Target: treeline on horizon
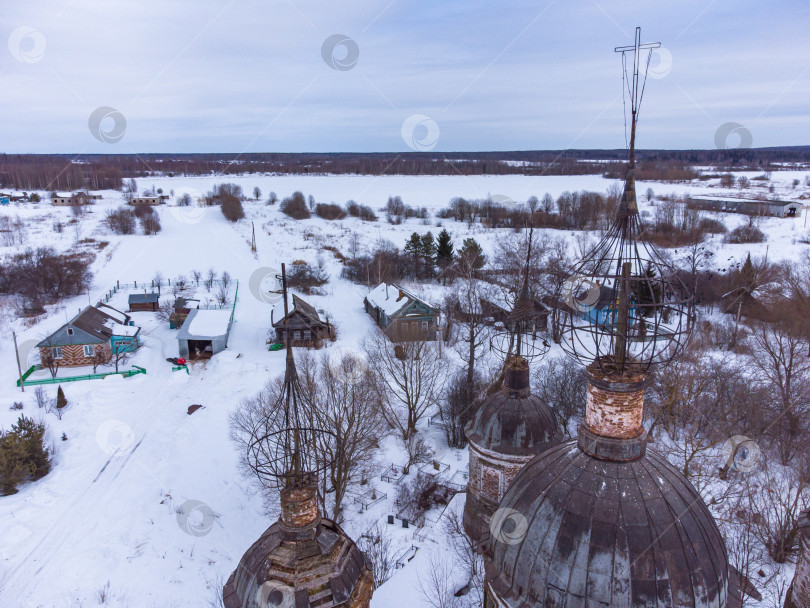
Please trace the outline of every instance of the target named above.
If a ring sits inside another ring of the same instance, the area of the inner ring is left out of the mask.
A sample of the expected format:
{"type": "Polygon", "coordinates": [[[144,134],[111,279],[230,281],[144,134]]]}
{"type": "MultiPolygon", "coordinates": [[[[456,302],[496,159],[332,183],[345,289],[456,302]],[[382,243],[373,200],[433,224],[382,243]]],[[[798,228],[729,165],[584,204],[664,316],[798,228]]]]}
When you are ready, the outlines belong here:
{"type": "MultiPolygon", "coordinates": [[[[72,155],[2,154],[0,158],[0,188],[53,191],[86,188],[91,190],[120,189],[123,179],[156,176],[252,174],[260,173],[281,174],[442,175],[600,175],[613,178],[625,176],[626,149],[610,150],[576,150],[552,151],[357,153],[145,154],[113,155],[88,154],[72,155]]],[[[681,181],[697,178],[693,165],[711,166],[719,170],[754,169],[768,171],[777,168],[779,163],[810,163],[810,146],[721,150],[637,150],[638,165],[636,175],[640,180],[681,181]]]]}

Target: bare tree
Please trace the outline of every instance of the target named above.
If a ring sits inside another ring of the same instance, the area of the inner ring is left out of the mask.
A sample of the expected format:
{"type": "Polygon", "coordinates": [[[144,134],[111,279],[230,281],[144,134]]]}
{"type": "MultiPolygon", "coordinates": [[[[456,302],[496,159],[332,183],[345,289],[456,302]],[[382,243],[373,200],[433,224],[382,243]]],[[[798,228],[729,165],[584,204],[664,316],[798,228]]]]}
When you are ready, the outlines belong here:
{"type": "Polygon", "coordinates": [[[484,593],[484,567],[483,558],[478,548],[478,543],[468,536],[463,525],[463,510],[451,506],[445,512],[442,518],[442,527],[449,546],[453,549],[458,559],[458,563],[463,567],[468,578],[467,583],[456,592],[456,596],[465,596],[477,606],[483,605],[484,593]]]}
{"type": "Polygon", "coordinates": [[[377,394],[383,416],[390,426],[406,441],[417,431],[417,424],[435,406],[442,395],[447,376],[447,362],[435,342],[416,340],[392,344],[382,332],[375,332],[363,342],[372,374],[373,384],[377,394]]]}
{"type": "Polygon", "coordinates": [[[808,344],[798,324],[788,319],[773,324],[759,323],[755,326],[751,339],[754,346],[754,352],[750,358],[752,365],[758,370],[760,378],[770,388],[772,396],[770,402],[774,410],[769,434],[778,447],[780,459],[783,465],[787,465],[801,446],[806,446],[810,437],[808,422],[810,418],[810,359],[806,355],[808,344]]]}
{"type": "Polygon", "coordinates": [[[204,283],[207,292],[210,292],[213,286],[216,279],[216,272],[214,268],[210,268],[207,272],[206,279],[204,283]]]}
{"type": "Polygon", "coordinates": [[[395,557],[391,534],[385,526],[377,522],[369,531],[359,537],[358,546],[371,563],[372,575],[376,589],[390,579],[395,569],[395,557]]]}
{"type": "Polygon", "coordinates": [[[403,469],[404,474],[408,474],[412,465],[429,463],[434,454],[429,445],[418,434],[411,434],[407,440],[398,435],[399,442],[407,454],[407,461],[403,469]]]}
{"type": "Polygon", "coordinates": [[[119,367],[122,366],[131,360],[135,353],[135,349],[134,346],[127,344],[119,344],[111,349],[111,360],[114,365],[116,374],[119,372],[119,367]]]}
{"type": "MultiPolygon", "coordinates": [[[[278,496],[276,483],[260,474],[255,462],[251,456],[251,448],[259,437],[283,428],[283,416],[278,405],[278,401],[281,390],[281,377],[269,381],[259,393],[240,402],[238,406],[229,416],[230,436],[236,445],[239,456],[238,466],[241,473],[253,486],[262,497],[267,507],[274,504],[278,496]]],[[[273,446],[267,444],[267,452],[272,454],[273,446]]]]}
{"type": "Polygon", "coordinates": [[[363,361],[353,356],[331,357],[325,352],[318,356],[307,354],[299,358],[297,366],[302,389],[317,427],[331,430],[335,435],[336,442],[324,445],[324,459],[330,463],[321,485],[321,502],[322,512],[333,520],[341,521],[344,500],[348,492],[370,473],[376,464],[375,455],[384,432],[384,425],[371,378],[363,361]],[[326,500],[331,494],[331,501],[326,500]]]}
{"type": "Polygon", "coordinates": [[[46,390],[41,384],[35,388],[34,394],[36,403],[38,408],[45,408],[48,403],[48,398],[46,390]]]}
{"type": "Polygon", "coordinates": [[[93,373],[95,374],[99,366],[105,364],[109,359],[108,353],[105,348],[101,345],[96,345],[93,350],[92,360],[93,373]]]}
{"type": "Polygon", "coordinates": [[[778,470],[765,459],[763,463],[762,471],[757,475],[748,476],[745,480],[745,490],[749,510],[756,515],[752,517],[752,533],[766,548],[771,559],[777,563],[782,564],[797,551],[799,538],[798,515],[810,505],[810,489],[808,475],[797,473],[791,469],[778,470]]]}
{"type": "Polygon", "coordinates": [[[585,398],[587,382],[584,370],[578,366],[573,366],[563,355],[543,361],[536,368],[533,375],[538,397],[550,406],[563,432],[569,437],[573,436],[571,426],[572,420],[580,419],[584,416],[585,398]]]}
{"type": "Polygon", "coordinates": [[[220,285],[216,295],[216,301],[219,303],[220,307],[224,307],[228,303],[229,299],[229,292],[227,287],[224,283],[220,285]]]}
{"type": "Polygon", "coordinates": [[[447,556],[435,552],[430,555],[427,567],[422,569],[418,576],[418,585],[424,600],[432,608],[460,608],[464,605],[461,600],[455,596],[454,581],[456,572],[452,562],[447,556]]]}
{"type": "Polygon", "coordinates": [[[48,369],[52,377],[55,378],[61,365],[61,360],[55,357],[55,347],[51,346],[50,336],[45,339],[47,347],[44,349],[40,349],[40,356],[41,364],[44,368],[48,369]]]}

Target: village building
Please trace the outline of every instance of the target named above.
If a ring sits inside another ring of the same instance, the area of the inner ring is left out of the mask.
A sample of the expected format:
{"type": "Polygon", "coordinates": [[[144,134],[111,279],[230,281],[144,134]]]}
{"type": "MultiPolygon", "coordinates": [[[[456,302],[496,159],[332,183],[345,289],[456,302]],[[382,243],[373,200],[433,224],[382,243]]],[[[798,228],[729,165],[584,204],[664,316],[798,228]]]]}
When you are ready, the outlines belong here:
{"type": "Polygon", "coordinates": [[[43,362],[52,358],[61,367],[75,367],[92,365],[97,362],[96,357],[100,357],[103,362],[109,361],[113,354],[133,351],[140,346],[140,328],[132,325],[129,316],[109,306],[101,304],[96,307],[88,306],[67,323],[37,344],[43,362]]]}
{"type": "MultiPolygon", "coordinates": [[[[452,313],[455,318],[465,322],[473,317],[480,318],[482,323],[488,326],[503,325],[506,321],[510,313],[511,307],[510,303],[500,290],[490,290],[486,296],[479,297],[477,301],[472,303],[458,301],[456,308],[452,313]]],[[[551,312],[550,308],[541,298],[532,297],[534,330],[539,331],[546,331],[548,327],[548,318],[551,312]]]]}
{"type": "Polygon", "coordinates": [[[381,283],[364,298],[364,309],[389,338],[393,342],[412,340],[435,340],[437,330],[439,326],[439,310],[400,287],[393,284],[381,283]]]}
{"type": "Polygon", "coordinates": [[[159,310],[159,293],[137,293],[128,295],[129,312],[144,311],[148,311],[153,312],[159,310]]]}
{"type": "Polygon", "coordinates": [[[222,351],[227,347],[232,321],[232,310],[228,309],[209,310],[201,309],[191,309],[177,335],[180,356],[189,360],[209,358],[222,351]]]}
{"type": "Polygon", "coordinates": [[[15,191],[9,192],[0,192],[0,204],[8,204],[12,202],[21,202],[29,200],[29,195],[27,192],[15,191]]]}
{"type": "Polygon", "coordinates": [[[181,296],[177,296],[173,307],[173,311],[169,318],[169,324],[171,329],[177,329],[181,327],[192,309],[199,309],[200,299],[188,298],[181,296]]]}
{"type": "Polygon", "coordinates": [[[130,205],[137,206],[153,206],[165,204],[169,197],[168,195],[158,195],[150,196],[144,195],[142,196],[134,196],[129,202],[130,205]]]}
{"type": "Polygon", "coordinates": [[[754,199],[719,196],[699,195],[690,197],[687,204],[691,207],[715,211],[761,216],[769,216],[787,218],[800,216],[803,205],[800,201],[789,201],[754,199]]]}
{"type": "Polygon", "coordinates": [[[78,191],[71,193],[55,193],[55,196],[50,197],[52,204],[56,206],[78,206],[90,204],[97,200],[101,200],[103,196],[96,194],[92,194],[85,191],[78,191]]]}
{"type": "Polygon", "coordinates": [[[292,347],[319,347],[325,339],[336,339],[334,328],[328,320],[323,320],[316,309],[297,295],[292,295],[293,306],[285,318],[284,313],[284,303],[277,305],[271,312],[271,321],[275,334],[275,341],[282,344],[286,344],[287,332],[289,332],[292,347]]]}

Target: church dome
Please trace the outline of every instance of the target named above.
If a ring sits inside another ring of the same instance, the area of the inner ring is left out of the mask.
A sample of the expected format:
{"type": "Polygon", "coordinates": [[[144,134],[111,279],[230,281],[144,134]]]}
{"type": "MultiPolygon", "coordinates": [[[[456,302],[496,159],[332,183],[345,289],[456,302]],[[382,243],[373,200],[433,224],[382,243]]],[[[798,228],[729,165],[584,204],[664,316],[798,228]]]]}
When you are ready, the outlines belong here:
{"type": "Polygon", "coordinates": [[[318,515],[314,488],[305,488],[282,492],[282,515],[245,553],[236,569],[230,576],[223,590],[224,608],[304,608],[316,606],[320,608],[368,608],[373,589],[371,571],[362,552],[337,524],[318,515]]]}
{"type": "Polygon", "coordinates": [[[504,368],[504,388],[487,398],[478,410],[466,429],[467,440],[480,449],[510,456],[533,457],[560,443],[563,437],[550,408],[538,397],[529,393],[528,364],[524,359],[517,362],[510,360],[504,368]]]}
{"type": "Polygon", "coordinates": [[[531,460],[513,480],[494,517],[489,541],[487,570],[488,592],[511,608],[550,606],[629,607],[633,606],[658,607],[725,608],[729,567],[724,543],[712,516],[696,491],[662,455],[649,450],[644,457],[625,462],[594,458],[573,441],[558,446],[531,460]]]}
{"type": "Polygon", "coordinates": [[[512,397],[505,391],[500,391],[486,399],[477,412],[467,430],[468,441],[483,449],[513,456],[534,456],[562,442],[562,434],[557,425],[551,410],[541,399],[534,395],[512,397]]]}

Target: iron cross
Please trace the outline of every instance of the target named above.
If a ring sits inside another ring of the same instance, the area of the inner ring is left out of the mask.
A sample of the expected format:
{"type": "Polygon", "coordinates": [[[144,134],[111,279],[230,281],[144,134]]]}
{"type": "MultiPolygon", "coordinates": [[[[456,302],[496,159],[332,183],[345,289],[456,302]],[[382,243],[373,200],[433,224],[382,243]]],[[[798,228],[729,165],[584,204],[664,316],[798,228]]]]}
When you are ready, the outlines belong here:
{"type": "Polygon", "coordinates": [[[634,54],[633,74],[631,94],[631,110],[634,116],[638,108],[638,81],[640,62],[640,54],[641,50],[659,48],[662,44],[659,42],[641,43],[640,27],[636,27],[635,32],[635,42],[633,46],[615,47],[614,51],[623,54],[632,50],[634,54]]]}

